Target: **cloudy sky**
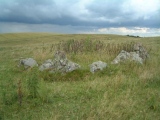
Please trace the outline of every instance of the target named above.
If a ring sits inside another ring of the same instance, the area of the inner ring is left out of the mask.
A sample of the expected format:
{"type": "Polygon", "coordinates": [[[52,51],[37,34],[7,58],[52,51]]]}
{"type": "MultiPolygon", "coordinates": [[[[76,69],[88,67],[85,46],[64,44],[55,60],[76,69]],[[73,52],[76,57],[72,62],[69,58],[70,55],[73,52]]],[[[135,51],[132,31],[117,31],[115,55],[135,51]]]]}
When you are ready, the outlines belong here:
{"type": "Polygon", "coordinates": [[[100,34],[120,34],[124,35],[128,34],[132,35],[149,36],[160,36],[160,0],[0,0],[0,33],[28,32],[44,32],[67,33],[84,33],[95,34],[93,33],[100,34]]]}

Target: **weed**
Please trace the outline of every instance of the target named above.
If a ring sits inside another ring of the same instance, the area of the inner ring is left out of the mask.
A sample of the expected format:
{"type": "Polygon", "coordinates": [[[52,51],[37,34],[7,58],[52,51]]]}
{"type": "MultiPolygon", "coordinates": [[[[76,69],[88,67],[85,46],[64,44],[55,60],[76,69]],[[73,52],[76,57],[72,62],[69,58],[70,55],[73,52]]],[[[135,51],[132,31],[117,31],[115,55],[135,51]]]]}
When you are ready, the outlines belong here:
{"type": "Polygon", "coordinates": [[[20,79],[18,82],[18,99],[20,107],[22,104],[22,95],[23,97],[22,90],[22,84],[20,79]]]}

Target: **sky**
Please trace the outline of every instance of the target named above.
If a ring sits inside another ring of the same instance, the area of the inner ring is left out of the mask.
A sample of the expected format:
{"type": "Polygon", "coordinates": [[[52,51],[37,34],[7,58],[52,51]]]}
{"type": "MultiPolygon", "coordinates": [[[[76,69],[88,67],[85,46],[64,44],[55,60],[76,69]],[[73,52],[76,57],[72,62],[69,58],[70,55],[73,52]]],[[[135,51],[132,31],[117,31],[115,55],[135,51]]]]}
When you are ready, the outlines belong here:
{"type": "Polygon", "coordinates": [[[150,36],[160,36],[160,0],[0,0],[0,33],[5,33],[28,32],[48,32],[74,34],[114,34],[127,35],[150,36]]]}

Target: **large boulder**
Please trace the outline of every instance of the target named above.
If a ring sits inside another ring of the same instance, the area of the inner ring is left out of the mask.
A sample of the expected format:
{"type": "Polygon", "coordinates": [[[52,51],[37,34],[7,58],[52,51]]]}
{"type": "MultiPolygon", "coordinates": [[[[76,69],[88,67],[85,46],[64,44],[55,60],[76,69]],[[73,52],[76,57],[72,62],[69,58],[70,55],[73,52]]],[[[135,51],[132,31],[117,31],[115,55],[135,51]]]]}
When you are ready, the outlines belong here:
{"type": "Polygon", "coordinates": [[[22,59],[19,61],[19,65],[17,66],[21,67],[19,66],[24,66],[25,69],[36,66],[38,66],[37,62],[32,58],[25,58],[27,59],[22,59]]]}
{"type": "Polygon", "coordinates": [[[50,59],[44,62],[39,68],[40,71],[48,70],[53,73],[58,72],[64,73],[71,72],[75,70],[80,68],[80,64],[79,66],[78,64],[71,61],[67,59],[67,58],[64,52],[60,51],[57,51],[54,56],[54,59],[52,60],[50,59]]]}
{"type": "Polygon", "coordinates": [[[107,67],[107,63],[100,61],[96,61],[98,62],[93,62],[90,66],[90,72],[95,73],[97,71],[102,70],[107,67]]]}
{"type": "Polygon", "coordinates": [[[130,53],[123,50],[118,54],[118,55],[112,62],[112,64],[117,64],[121,62],[124,62],[128,60],[133,61],[135,61],[141,64],[143,64],[143,60],[139,55],[138,53],[134,52],[130,52],[130,53]]]}

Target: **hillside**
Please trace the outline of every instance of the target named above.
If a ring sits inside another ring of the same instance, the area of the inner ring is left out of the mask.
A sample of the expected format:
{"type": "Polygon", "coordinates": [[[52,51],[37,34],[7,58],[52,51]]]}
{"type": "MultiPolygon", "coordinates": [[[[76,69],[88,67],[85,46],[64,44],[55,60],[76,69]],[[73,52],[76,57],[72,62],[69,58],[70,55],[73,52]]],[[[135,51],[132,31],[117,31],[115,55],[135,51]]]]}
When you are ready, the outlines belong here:
{"type": "Polygon", "coordinates": [[[119,120],[126,120],[130,119],[137,120],[156,120],[160,119],[160,51],[160,37],[154,37],[136,38],[127,36],[98,34],[63,34],[41,33],[16,33],[12,34],[0,34],[0,113],[0,119],[9,120],[26,120],[30,119],[37,120],[54,120],[52,119],[63,120],[69,119],[73,120],[77,119],[80,120],[85,119],[92,120],[96,119],[104,120],[108,119],[119,120]],[[46,71],[40,72],[38,68],[26,69],[17,67],[20,58],[27,58],[32,57],[37,61],[39,65],[49,58],[53,58],[54,54],[57,49],[64,50],[65,47],[67,58],[81,65],[81,69],[64,75],[58,74],[52,74],[46,71]],[[118,54],[121,48],[138,42],[142,43],[148,51],[151,57],[145,61],[143,65],[133,62],[128,62],[112,65],[111,62],[118,54]],[[89,66],[91,63],[99,60],[103,61],[109,64],[107,68],[94,74],[90,73],[89,66]],[[75,48],[71,51],[67,50],[72,48],[66,46],[72,44],[71,40],[77,41],[83,41],[88,48],[87,50],[79,51],[75,48]],[[93,41],[93,45],[97,41],[103,44],[103,46],[91,51],[91,43],[84,42],[88,40],[93,41]],[[32,96],[32,94],[36,94],[36,96],[32,96]]]}

